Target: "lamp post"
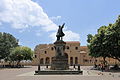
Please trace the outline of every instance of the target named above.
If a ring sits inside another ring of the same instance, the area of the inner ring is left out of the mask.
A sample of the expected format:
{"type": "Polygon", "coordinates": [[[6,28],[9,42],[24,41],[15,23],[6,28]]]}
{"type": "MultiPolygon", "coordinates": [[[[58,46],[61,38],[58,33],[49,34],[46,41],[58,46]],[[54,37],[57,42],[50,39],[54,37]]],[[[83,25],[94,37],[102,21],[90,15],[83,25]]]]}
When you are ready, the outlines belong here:
{"type": "Polygon", "coordinates": [[[39,54],[39,62],[38,67],[38,71],[40,71],[40,52],[39,54]]]}

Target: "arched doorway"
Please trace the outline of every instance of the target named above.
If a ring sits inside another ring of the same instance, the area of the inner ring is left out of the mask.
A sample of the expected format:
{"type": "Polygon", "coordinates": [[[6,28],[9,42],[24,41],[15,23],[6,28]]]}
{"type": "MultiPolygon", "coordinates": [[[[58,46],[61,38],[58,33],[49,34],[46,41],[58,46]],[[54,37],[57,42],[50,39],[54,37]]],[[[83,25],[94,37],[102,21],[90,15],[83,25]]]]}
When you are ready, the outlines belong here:
{"type": "Polygon", "coordinates": [[[45,64],[50,64],[50,59],[51,58],[47,57],[46,58],[45,64]]]}
{"type": "Polygon", "coordinates": [[[40,60],[40,64],[44,64],[44,59],[42,57],[40,60]]]}
{"type": "Polygon", "coordinates": [[[72,67],[73,63],[73,57],[70,57],[70,64],[72,67]]]}
{"type": "Polygon", "coordinates": [[[78,57],[75,57],[75,64],[78,64],[78,57]]]}

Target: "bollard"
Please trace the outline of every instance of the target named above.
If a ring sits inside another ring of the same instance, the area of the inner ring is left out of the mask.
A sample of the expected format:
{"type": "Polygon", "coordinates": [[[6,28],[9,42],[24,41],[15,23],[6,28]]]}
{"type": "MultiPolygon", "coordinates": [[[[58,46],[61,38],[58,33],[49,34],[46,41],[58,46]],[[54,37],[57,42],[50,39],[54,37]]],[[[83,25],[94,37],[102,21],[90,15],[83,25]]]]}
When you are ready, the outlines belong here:
{"type": "Polygon", "coordinates": [[[48,68],[48,65],[46,65],[46,68],[48,68]]]}
{"type": "Polygon", "coordinates": [[[40,71],[40,65],[38,65],[38,71],[40,71]]]}
{"type": "Polygon", "coordinates": [[[80,65],[78,65],[78,69],[80,72],[80,65]]]}
{"type": "Polygon", "coordinates": [[[75,63],[73,66],[74,70],[75,68],[75,63]]]}

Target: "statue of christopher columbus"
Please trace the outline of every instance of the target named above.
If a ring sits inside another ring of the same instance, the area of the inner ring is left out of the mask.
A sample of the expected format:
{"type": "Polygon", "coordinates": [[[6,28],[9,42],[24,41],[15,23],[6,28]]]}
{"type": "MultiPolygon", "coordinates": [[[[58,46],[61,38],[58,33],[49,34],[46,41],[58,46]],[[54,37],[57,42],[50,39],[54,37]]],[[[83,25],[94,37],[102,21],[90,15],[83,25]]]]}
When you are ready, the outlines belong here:
{"type": "Polygon", "coordinates": [[[62,40],[62,37],[66,35],[64,34],[62,29],[64,28],[65,22],[61,27],[59,24],[59,28],[56,36],[57,37],[57,41],[62,40]]]}

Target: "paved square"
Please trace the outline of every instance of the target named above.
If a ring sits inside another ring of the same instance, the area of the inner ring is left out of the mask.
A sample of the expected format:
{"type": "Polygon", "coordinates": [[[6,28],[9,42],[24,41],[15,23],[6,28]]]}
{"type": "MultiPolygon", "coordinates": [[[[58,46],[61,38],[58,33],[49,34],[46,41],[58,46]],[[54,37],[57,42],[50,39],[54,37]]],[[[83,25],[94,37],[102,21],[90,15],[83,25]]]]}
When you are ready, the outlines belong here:
{"type": "Polygon", "coordinates": [[[83,71],[83,75],[34,75],[34,72],[37,68],[37,66],[29,66],[25,68],[9,69],[0,69],[0,80],[120,80],[120,72],[115,73],[107,72],[103,72],[92,70],[89,69],[92,67],[86,66],[82,66],[81,68],[83,71]]]}

